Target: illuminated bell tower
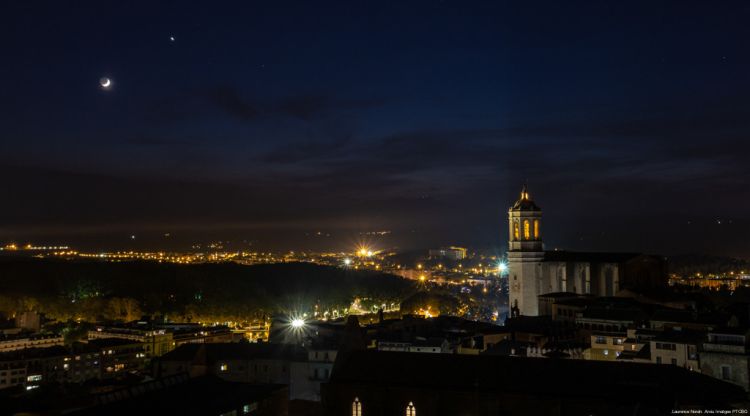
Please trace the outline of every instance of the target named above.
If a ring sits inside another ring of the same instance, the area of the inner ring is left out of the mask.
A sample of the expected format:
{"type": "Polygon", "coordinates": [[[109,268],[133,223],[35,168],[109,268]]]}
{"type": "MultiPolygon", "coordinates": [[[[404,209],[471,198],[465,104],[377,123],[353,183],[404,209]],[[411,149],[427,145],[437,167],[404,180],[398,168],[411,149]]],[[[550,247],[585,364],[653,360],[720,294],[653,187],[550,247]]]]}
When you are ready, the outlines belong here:
{"type": "Polygon", "coordinates": [[[544,258],[544,252],[541,234],[541,224],[542,210],[533,202],[524,184],[519,200],[508,210],[509,228],[508,275],[510,292],[509,293],[509,306],[511,310],[511,315],[521,315],[534,316],[538,315],[539,278],[542,273],[542,262],[544,258]]]}

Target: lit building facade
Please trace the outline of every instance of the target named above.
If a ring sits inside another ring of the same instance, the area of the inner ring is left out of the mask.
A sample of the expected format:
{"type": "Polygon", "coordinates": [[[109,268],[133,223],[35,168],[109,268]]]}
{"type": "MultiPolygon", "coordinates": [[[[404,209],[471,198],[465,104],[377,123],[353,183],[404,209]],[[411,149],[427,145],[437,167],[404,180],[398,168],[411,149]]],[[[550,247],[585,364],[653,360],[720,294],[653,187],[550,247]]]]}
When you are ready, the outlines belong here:
{"type": "Polygon", "coordinates": [[[456,261],[465,259],[467,256],[467,249],[462,247],[450,246],[452,247],[445,247],[438,249],[431,249],[428,253],[430,257],[442,258],[446,258],[450,260],[456,261]]]}

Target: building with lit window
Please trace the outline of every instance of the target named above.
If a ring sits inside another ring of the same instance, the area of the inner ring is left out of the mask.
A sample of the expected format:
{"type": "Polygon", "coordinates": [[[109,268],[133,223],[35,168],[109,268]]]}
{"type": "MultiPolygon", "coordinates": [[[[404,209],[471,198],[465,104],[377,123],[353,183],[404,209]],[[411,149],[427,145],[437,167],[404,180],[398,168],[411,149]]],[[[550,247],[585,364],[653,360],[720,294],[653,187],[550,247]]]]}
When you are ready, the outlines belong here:
{"type": "Polygon", "coordinates": [[[0,389],[24,385],[29,390],[48,383],[82,383],[90,380],[114,378],[140,372],[144,369],[146,361],[143,344],[123,339],[101,339],[83,343],[75,343],[68,347],[59,346],[24,349],[0,354],[0,389]]]}
{"type": "Polygon", "coordinates": [[[702,348],[703,344],[707,339],[706,333],[683,330],[669,330],[659,334],[650,340],[651,362],[657,364],[664,364],[675,365],[693,371],[701,372],[699,353],[702,348]]]}
{"type": "Polygon", "coordinates": [[[88,346],[96,351],[100,358],[101,378],[115,378],[133,372],[140,372],[145,369],[146,361],[146,355],[144,344],[140,342],[125,339],[111,338],[105,338],[103,339],[96,339],[88,341],[88,346]]]}
{"type": "Polygon", "coordinates": [[[25,384],[27,371],[25,362],[16,360],[2,360],[0,363],[0,390],[13,387],[20,386],[25,384]]]}
{"type": "Polygon", "coordinates": [[[50,334],[36,334],[32,335],[19,333],[15,335],[7,335],[3,337],[0,337],[0,353],[25,349],[30,348],[43,348],[57,346],[61,346],[65,343],[62,335],[50,334]]]}
{"type": "Polygon", "coordinates": [[[467,257],[467,249],[462,247],[450,246],[452,247],[445,247],[438,249],[431,249],[427,252],[429,256],[435,258],[443,258],[454,261],[462,260],[467,257]]]}
{"type": "Polygon", "coordinates": [[[171,330],[161,328],[157,329],[148,328],[108,327],[97,327],[96,329],[88,332],[88,340],[111,338],[116,338],[129,340],[143,343],[144,348],[147,358],[158,357],[171,351],[175,348],[175,343],[173,333],[171,330]]]}
{"type": "Polygon", "coordinates": [[[508,255],[509,303],[512,315],[540,315],[538,295],[564,292],[600,296],[613,296],[623,289],[632,289],[637,292],[650,290],[666,286],[667,280],[666,266],[664,258],[634,253],[599,253],[556,251],[546,251],[542,240],[542,210],[532,199],[525,185],[519,198],[508,211],[508,220],[509,246],[508,255]]]}
{"type": "MultiPolygon", "coordinates": [[[[288,344],[250,343],[220,343],[216,344],[185,344],[159,358],[154,365],[155,376],[162,377],[186,373],[192,377],[212,375],[227,381],[262,384],[279,384],[289,386],[290,399],[315,400],[319,395],[319,387],[321,380],[314,380],[311,376],[311,364],[308,360],[308,353],[303,348],[288,344]]],[[[322,367],[320,362],[316,367],[322,367]]]]}

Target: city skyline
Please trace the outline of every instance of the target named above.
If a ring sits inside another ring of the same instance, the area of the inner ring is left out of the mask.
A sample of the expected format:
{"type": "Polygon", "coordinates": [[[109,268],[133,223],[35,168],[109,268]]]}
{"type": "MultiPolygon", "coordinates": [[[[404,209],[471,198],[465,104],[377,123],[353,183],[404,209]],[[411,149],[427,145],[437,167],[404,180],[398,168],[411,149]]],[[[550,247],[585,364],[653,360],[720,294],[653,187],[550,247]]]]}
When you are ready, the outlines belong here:
{"type": "Polygon", "coordinates": [[[366,232],[388,231],[386,247],[421,248],[454,244],[502,249],[506,246],[505,215],[524,182],[545,213],[545,242],[548,248],[674,254],[691,252],[750,257],[747,145],[748,56],[746,50],[748,6],[737,1],[709,7],[702,2],[557,5],[463,4],[449,1],[387,4],[305,3],[248,4],[214,7],[167,3],[100,4],[92,8],[31,2],[1,6],[8,21],[1,28],[6,63],[0,70],[4,100],[0,104],[0,172],[9,179],[0,192],[0,244],[13,241],[103,248],[188,247],[194,243],[218,240],[249,241],[259,247],[300,249],[350,247],[366,232]]]}

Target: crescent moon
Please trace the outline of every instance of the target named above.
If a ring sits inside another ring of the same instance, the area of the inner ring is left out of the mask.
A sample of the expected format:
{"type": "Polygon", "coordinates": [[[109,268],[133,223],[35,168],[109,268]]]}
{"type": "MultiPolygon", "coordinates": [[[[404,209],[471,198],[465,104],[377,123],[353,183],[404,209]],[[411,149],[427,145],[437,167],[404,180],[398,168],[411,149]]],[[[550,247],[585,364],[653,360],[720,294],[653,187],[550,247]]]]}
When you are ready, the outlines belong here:
{"type": "Polygon", "coordinates": [[[108,78],[104,78],[100,81],[100,85],[104,88],[108,88],[111,84],[111,80],[108,78]]]}

